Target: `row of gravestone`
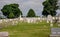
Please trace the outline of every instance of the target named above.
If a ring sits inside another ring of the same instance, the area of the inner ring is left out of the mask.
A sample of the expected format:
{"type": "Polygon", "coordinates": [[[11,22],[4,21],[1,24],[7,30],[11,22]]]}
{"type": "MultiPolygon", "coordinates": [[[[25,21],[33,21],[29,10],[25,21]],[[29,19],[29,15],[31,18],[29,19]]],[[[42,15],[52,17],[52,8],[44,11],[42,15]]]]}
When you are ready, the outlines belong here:
{"type": "Polygon", "coordinates": [[[22,21],[30,23],[43,22],[41,21],[46,20],[48,24],[50,21],[52,27],[53,19],[56,19],[50,15],[49,14],[47,18],[39,18],[41,17],[35,18],[23,18],[21,17],[18,19],[19,18],[15,19],[6,19],[0,20],[0,23],[5,22],[3,21],[7,22],[12,21],[13,26],[15,22],[15,21],[12,20],[17,20],[16,23],[18,23],[18,21],[22,21]]]}
{"type": "MultiPolygon", "coordinates": [[[[52,16],[49,15],[47,18],[40,18],[42,17],[34,18],[35,17],[31,18],[26,18],[28,17],[24,18],[20,17],[20,20],[19,18],[15,19],[6,19],[0,20],[0,24],[1,23],[5,21],[6,22],[14,20],[20,21],[18,20],[23,21],[30,23],[28,22],[35,22],[37,20],[41,22],[42,22],[42,20],[52,21],[52,16]]],[[[47,21],[47,23],[48,23],[48,22],[47,21]]]]}
{"type": "Polygon", "coordinates": [[[47,18],[45,17],[40,17],[36,18],[32,17],[34,18],[30,17],[24,17],[26,18],[22,17],[24,18],[20,17],[20,20],[23,21],[30,23],[33,22],[36,22],[38,19],[41,23],[43,20],[46,20],[48,24],[50,21],[52,23],[55,18],[50,15],[49,14],[47,18]]]}
{"type": "Polygon", "coordinates": [[[39,21],[41,22],[43,20],[40,18],[20,18],[20,21],[22,21],[30,23],[35,23],[39,21]]]}
{"type": "Polygon", "coordinates": [[[6,23],[4,24],[11,23],[9,24],[14,25],[19,22],[19,19],[15,18],[17,19],[2,19],[0,20],[0,24],[6,23]]]}

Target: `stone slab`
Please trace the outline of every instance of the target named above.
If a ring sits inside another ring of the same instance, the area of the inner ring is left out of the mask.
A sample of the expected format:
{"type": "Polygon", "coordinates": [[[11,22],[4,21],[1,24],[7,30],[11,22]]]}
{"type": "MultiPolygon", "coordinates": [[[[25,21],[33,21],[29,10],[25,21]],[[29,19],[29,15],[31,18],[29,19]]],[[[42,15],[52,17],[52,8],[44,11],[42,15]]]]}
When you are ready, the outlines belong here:
{"type": "Polygon", "coordinates": [[[0,32],[0,37],[8,37],[8,32],[0,32]]]}

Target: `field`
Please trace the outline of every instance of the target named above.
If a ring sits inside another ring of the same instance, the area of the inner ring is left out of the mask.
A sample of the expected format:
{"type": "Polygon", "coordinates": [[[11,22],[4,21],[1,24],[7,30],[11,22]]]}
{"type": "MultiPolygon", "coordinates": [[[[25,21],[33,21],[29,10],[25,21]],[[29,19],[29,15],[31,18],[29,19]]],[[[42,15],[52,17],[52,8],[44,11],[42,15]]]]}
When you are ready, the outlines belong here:
{"type": "Polygon", "coordinates": [[[50,34],[50,28],[51,28],[49,23],[44,22],[34,23],[24,23],[20,22],[16,25],[5,27],[1,29],[0,28],[0,32],[4,32],[2,31],[6,32],[5,31],[9,32],[9,37],[48,37],[50,34]]]}

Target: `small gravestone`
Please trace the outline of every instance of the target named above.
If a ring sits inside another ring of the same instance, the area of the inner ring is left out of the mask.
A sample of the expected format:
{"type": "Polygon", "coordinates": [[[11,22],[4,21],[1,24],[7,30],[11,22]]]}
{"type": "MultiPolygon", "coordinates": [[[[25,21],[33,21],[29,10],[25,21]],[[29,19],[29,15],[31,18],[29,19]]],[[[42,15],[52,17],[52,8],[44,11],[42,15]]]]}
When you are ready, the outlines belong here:
{"type": "Polygon", "coordinates": [[[21,18],[21,14],[20,17],[18,18],[21,18]]]}
{"type": "Polygon", "coordinates": [[[30,23],[30,19],[28,19],[27,22],[30,23]]]}
{"type": "Polygon", "coordinates": [[[51,28],[51,33],[50,37],[60,37],[60,28],[51,28]]]}
{"type": "Polygon", "coordinates": [[[8,20],[4,21],[7,22],[8,22],[8,20]]]}
{"type": "Polygon", "coordinates": [[[12,21],[12,19],[9,19],[9,21],[12,21]]]}
{"type": "Polygon", "coordinates": [[[57,25],[60,26],[60,24],[57,25]]]}
{"type": "Polygon", "coordinates": [[[8,32],[0,32],[0,37],[8,37],[8,32]]]}
{"type": "Polygon", "coordinates": [[[42,20],[39,21],[42,22],[42,20]]]}
{"type": "Polygon", "coordinates": [[[53,24],[51,22],[50,27],[53,27],[53,24]]]}
{"type": "Polygon", "coordinates": [[[47,18],[47,23],[51,22],[49,23],[51,23],[53,19],[54,18],[50,15],[48,15],[47,18]]]}
{"type": "Polygon", "coordinates": [[[48,19],[47,22],[48,23],[49,23],[48,19]]]}
{"type": "Polygon", "coordinates": [[[52,18],[55,19],[55,17],[52,18]]]}
{"type": "Polygon", "coordinates": [[[53,23],[52,19],[50,22],[51,23],[53,23]]]}
{"type": "Polygon", "coordinates": [[[15,25],[15,23],[16,22],[12,21],[12,25],[15,25]]]}
{"type": "Polygon", "coordinates": [[[0,20],[0,23],[2,23],[2,20],[0,20]]]}
{"type": "Polygon", "coordinates": [[[47,20],[51,21],[53,17],[50,15],[48,15],[47,18],[47,20]]]}

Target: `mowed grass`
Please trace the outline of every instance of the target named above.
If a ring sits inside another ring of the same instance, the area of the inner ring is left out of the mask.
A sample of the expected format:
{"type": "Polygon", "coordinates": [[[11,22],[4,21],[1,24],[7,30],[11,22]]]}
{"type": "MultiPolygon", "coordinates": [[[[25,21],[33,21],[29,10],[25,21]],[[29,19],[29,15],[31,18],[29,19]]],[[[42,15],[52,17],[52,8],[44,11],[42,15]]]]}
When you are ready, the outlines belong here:
{"type": "Polygon", "coordinates": [[[9,37],[48,37],[50,34],[50,25],[45,22],[33,23],[26,23],[20,22],[16,25],[5,27],[1,29],[0,28],[0,32],[6,32],[4,31],[9,32],[9,37]]]}

